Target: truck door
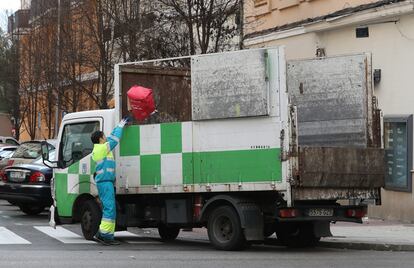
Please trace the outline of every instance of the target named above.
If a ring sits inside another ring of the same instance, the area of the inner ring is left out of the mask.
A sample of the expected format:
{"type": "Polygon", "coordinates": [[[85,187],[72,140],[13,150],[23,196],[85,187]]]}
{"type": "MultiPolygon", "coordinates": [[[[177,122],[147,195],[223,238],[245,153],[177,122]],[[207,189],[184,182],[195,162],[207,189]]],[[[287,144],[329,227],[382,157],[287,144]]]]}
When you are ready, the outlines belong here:
{"type": "Polygon", "coordinates": [[[102,130],[102,119],[98,118],[94,119],[89,118],[64,121],[61,132],[59,136],[58,153],[58,160],[60,163],[60,168],[55,169],[55,195],[57,204],[58,212],[61,217],[72,217],[72,205],[79,194],[88,193],[96,195],[96,187],[94,183],[93,176],[95,165],[91,158],[91,153],[93,149],[93,145],[90,138],[92,133],[97,130],[102,130]]]}

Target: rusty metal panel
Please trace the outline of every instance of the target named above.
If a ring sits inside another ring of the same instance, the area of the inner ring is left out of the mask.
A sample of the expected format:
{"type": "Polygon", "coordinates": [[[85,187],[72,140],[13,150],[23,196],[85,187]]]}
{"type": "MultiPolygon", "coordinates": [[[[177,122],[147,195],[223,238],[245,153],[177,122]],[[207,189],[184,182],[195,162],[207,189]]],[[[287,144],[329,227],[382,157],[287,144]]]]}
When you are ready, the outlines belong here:
{"type": "Polygon", "coordinates": [[[370,67],[367,55],[360,55],[342,56],[322,59],[302,60],[289,61],[287,66],[288,84],[288,89],[292,104],[297,105],[298,113],[299,145],[314,146],[344,146],[367,147],[369,143],[370,127],[372,118],[371,111],[371,100],[370,67]]]}
{"type": "Polygon", "coordinates": [[[380,199],[380,194],[381,188],[373,188],[371,189],[367,188],[363,189],[359,188],[328,188],[330,189],[322,188],[293,188],[292,191],[293,199],[297,201],[300,200],[329,200],[364,199],[380,199]]]}
{"type": "Polygon", "coordinates": [[[191,78],[189,69],[183,68],[144,66],[128,66],[121,68],[121,83],[122,91],[121,98],[122,114],[124,117],[127,113],[127,91],[134,85],[138,85],[153,89],[154,98],[158,112],[143,123],[151,124],[156,123],[174,122],[191,121],[191,78]]]}
{"type": "Polygon", "coordinates": [[[269,92],[266,69],[267,55],[266,50],[262,49],[260,50],[247,50],[236,52],[196,56],[192,58],[191,64],[193,116],[193,120],[199,120],[242,117],[269,115],[269,92]]]}
{"type": "Polygon", "coordinates": [[[385,176],[385,165],[384,150],[379,148],[345,148],[323,147],[299,147],[299,176],[296,182],[296,187],[333,188],[347,188],[351,189],[360,188],[378,188],[384,186],[385,176]]]}

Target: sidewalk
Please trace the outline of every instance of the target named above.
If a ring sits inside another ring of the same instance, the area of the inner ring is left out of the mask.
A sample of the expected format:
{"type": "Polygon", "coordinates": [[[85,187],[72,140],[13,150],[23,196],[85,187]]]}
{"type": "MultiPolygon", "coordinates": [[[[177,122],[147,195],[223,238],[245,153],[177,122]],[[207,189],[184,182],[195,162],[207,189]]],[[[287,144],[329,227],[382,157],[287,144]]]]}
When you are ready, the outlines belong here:
{"type": "Polygon", "coordinates": [[[365,218],[363,224],[347,223],[343,223],[331,224],[331,231],[334,237],[322,238],[320,245],[322,247],[343,248],[352,249],[377,250],[398,251],[414,251],[414,224],[405,224],[397,222],[365,218]]]}

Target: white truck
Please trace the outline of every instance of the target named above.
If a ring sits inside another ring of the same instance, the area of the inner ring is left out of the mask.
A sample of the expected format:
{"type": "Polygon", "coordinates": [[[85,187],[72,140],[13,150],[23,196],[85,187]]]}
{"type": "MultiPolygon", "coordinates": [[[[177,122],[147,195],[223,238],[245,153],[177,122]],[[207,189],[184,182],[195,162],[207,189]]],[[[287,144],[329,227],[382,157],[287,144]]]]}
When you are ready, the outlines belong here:
{"type": "MultiPolygon", "coordinates": [[[[89,136],[97,129],[109,134],[123,116],[128,115],[126,91],[135,84],[153,89],[158,112],[145,122],[125,127],[119,146],[115,149],[116,166],[117,230],[124,230],[128,227],[158,228],[161,239],[166,241],[175,239],[182,228],[207,227],[209,239],[215,248],[225,250],[237,250],[252,242],[261,241],[275,232],[282,244],[289,246],[313,246],[323,237],[331,235],[329,223],[339,221],[360,222],[366,213],[366,200],[380,204],[380,189],[384,184],[384,152],[381,146],[380,114],[373,96],[370,55],[364,54],[286,62],[283,48],[277,47],[187,57],[118,64],[115,68],[115,109],[78,112],[65,115],[59,131],[52,192],[54,204],[51,208],[51,222],[64,223],[80,222],[85,239],[92,239],[102,215],[93,176],[95,164],[91,159],[92,144],[89,136]]],[[[43,146],[44,161],[49,164],[47,146],[43,146]]]]}

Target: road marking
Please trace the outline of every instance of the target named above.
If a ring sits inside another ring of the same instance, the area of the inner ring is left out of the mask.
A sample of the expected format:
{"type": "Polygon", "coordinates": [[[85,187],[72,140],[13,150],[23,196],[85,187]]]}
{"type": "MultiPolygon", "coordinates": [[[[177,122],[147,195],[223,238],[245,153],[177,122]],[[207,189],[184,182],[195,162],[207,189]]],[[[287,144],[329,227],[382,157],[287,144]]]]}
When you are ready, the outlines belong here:
{"type": "Polygon", "coordinates": [[[9,219],[7,218],[11,218],[10,217],[9,215],[1,215],[1,217],[9,219]]]}
{"type": "Polygon", "coordinates": [[[58,225],[55,229],[49,226],[34,226],[34,228],[40,231],[53,238],[58,240],[63,243],[68,244],[96,244],[96,242],[87,240],[77,234],[70,231],[58,225]]]}
{"type": "Polygon", "coordinates": [[[115,232],[115,239],[119,239],[125,242],[132,244],[161,244],[161,242],[152,240],[148,240],[148,238],[144,238],[143,236],[126,231],[118,231],[120,232],[115,232]]]}
{"type": "Polygon", "coordinates": [[[31,244],[31,242],[30,242],[25,239],[21,237],[9,230],[4,227],[0,227],[0,244],[31,244]]]}

